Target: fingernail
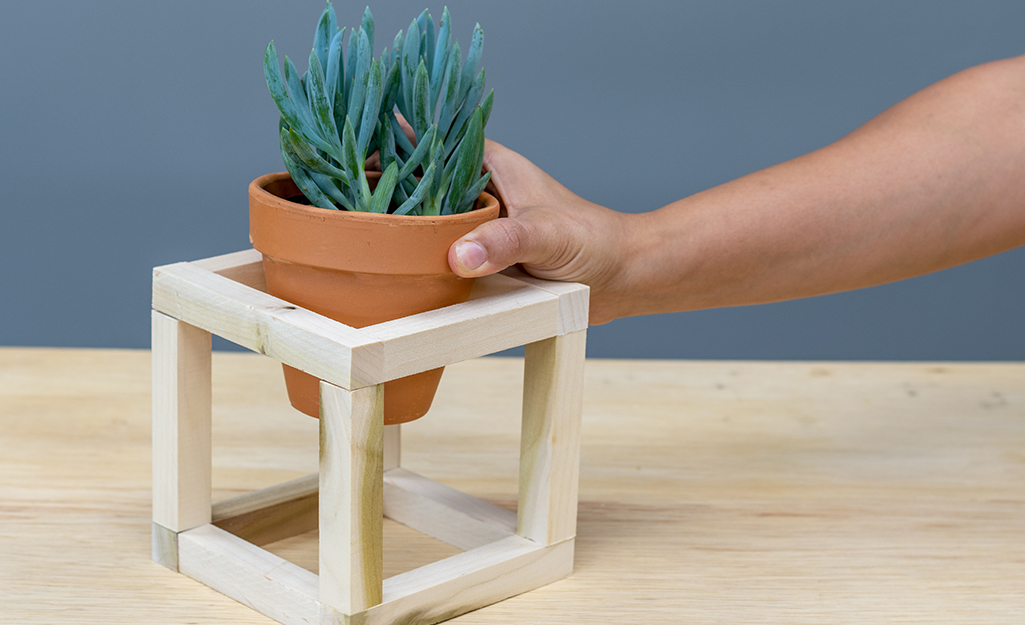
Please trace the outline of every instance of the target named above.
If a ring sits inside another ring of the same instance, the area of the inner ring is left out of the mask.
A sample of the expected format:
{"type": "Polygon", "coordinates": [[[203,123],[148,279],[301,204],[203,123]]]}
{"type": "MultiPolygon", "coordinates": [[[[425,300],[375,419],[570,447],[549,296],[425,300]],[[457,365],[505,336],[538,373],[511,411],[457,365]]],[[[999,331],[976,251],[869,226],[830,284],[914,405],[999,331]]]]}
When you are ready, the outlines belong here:
{"type": "Polygon", "coordinates": [[[456,256],[458,261],[461,266],[468,270],[476,269],[485,263],[486,257],[486,253],[483,247],[477,243],[472,241],[463,241],[458,244],[456,248],[456,256]]]}

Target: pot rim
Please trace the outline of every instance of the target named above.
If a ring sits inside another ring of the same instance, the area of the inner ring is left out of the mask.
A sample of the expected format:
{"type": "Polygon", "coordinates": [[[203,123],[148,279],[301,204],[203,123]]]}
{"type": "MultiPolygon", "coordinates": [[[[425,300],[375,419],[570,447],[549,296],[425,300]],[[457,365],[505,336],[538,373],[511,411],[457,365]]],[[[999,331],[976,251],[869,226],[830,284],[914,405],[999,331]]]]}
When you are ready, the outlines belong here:
{"type": "MultiPolygon", "coordinates": [[[[419,226],[449,224],[480,221],[485,214],[498,210],[499,203],[496,197],[486,192],[482,192],[479,197],[485,203],[481,207],[462,213],[436,216],[400,215],[343,210],[333,210],[301,204],[287,200],[270,192],[265,188],[270,184],[286,179],[291,180],[288,171],[265,174],[252,181],[249,186],[249,194],[258,198],[266,204],[291,213],[304,214],[320,218],[335,219],[346,219],[360,222],[377,223],[383,222],[392,225],[415,225],[419,226]]],[[[368,177],[375,178],[381,176],[380,172],[367,172],[368,177]]]]}

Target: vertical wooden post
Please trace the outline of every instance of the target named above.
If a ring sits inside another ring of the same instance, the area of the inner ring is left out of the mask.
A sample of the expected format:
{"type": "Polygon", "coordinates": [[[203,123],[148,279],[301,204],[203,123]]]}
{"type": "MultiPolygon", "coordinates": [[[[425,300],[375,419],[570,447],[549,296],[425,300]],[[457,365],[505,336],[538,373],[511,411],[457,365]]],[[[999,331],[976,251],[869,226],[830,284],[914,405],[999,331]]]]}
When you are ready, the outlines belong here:
{"type": "Polygon", "coordinates": [[[399,468],[401,464],[401,424],[384,426],[384,446],[383,450],[384,462],[384,470],[399,468]]]}
{"type": "Polygon", "coordinates": [[[320,385],[320,472],[319,516],[320,538],[319,601],[345,614],[358,613],[382,602],[383,565],[382,560],[383,487],[383,385],[348,391],[322,381],[320,385]]]}
{"type": "Polygon", "coordinates": [[[551,545],[576,535],[581,419],[586,330],[581,330],[526,345],[525,358],[517,534],[543,545],[551,545]]]}
{"type": "Polygon", "coordinates": [[[211,514],[211,334],[158,312],[152,312],[153,491],[153,522],[169,530],[179,532],[210,523],[211,514]]]}

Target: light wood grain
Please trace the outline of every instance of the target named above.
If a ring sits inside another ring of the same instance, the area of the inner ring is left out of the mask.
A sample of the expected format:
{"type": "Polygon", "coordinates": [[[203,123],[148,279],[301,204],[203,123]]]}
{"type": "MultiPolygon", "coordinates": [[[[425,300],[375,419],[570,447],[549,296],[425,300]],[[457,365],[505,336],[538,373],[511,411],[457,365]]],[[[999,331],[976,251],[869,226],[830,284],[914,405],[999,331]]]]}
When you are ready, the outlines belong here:
{"type": "MultiPolygon", "coordinates": [[[[863,363],[620,361],[588,360],[585,370],[580,495],[574,574],[565,580],[458,617],[453,625],[576,625],[584,622],[653,625],[744,623],[1020,625],[1025,606],[1025,365],[1018,363],[863,363]]],[[[6,347],[0,355],[0,622],[22,625],[139,623],[273,625],[269,618],[151,560],[150,354],[134,350],[82,350],[6,347]]],[[[449,367],[430,414],[403,427],[402,467],[505,508],[516,509],[523,363],[520,359],[488,358],[449,367]]],[[[294,411],[285,399],[279,364],[260,355],[218,352],[213,355],[213,484],[215,501],[308,475],[317,469],[318,422],[294,411]]],[[[385,558],[423,563],[425,546],[408,530],[390,535],[385,558]]],[[[317,562],[317,541],[305,540],[306,560],[317,562]]]]}
{"type": "Polygon", "coordinates": [[[344,614],[354,614],[382,602],[383,443],[383,385],[350,391],[320,382],[320,488],[319,511],[320,556],[319,575],[320,601],[344,614]]]}
{"type": "Polygon", "coordinates": [[[212,525],[205,525],[179,534],[179,566],[182,573],[261,613],[287,625],[313,625],[320,622],[321,605],[317,600],[317,576],[212,525]]]}
{"type": "Polygon", "coordinates": [[[262,254],[253,248],[209,258],[191,262],[193,266],[209,271],[263,292],[267,291],[266,280],[262,264],[262,254]]]}
{"type": "Polygon", "coordinates": [[[319,474],[315,474],[238,496],[213,504],[212,522],[217,526],[259,546],[278,541],[317,529],[319,504],[319,474]]]}
{"type": "Polygon", "coordinates": [[[390,469],[397,468],[401,465],[401,424],[384,426],[383,468],[386,471],[390,469]]]}
{"type": "Polygon", "coordinates": [[[180,263],[156,268],[153,272],[153,309],[209,331],[232,342],[346,388],[358,388],[374,383],[382,376],[378,369],[382,348],[375,340],[355,329],[201,268],[193,263],[180,263]]]}
{"type": "MultiPolygon", "coordinates": [[[[362,328],[362,332],[379,341],[382,349],[382,381],[393,379],[482,356],[553,336],[557,333],[559,313],[559,297],[541,289],[522,283],[520,288],[493,294],[485,299],[476,299],[435,310],[362,328]]],[[[506,279],[501,275],[496,280],[506,279]]]]}
{"type": "Polygon", "coordinates": [[[154,311],[152,315],[153,375],[152,417],[153,467],[153,521],[175,532],[184,530],[211,522],[211,337],[210,333],[154,311]]]}
{"type": "Polygon", "coordinates": [[[528,284],[559,297],[559,310],[556,330],[557,336],[588,328],[589,302],[589,287],[583,284],[564,282],[557,282],[535,278],[516,266],[501,272],[504,276],[512,278],[522,283],[528,284]]]}
{"type": "Polygon", "coordinates": [[[522,428],[521,432],[520,483],[517,533],[543,545],[554,544],[575,536],[577,515],[582,403],[586,330],[578,331],[527,345],[525,355],[522,428]]]}
{"type": "Polygon", "coordinates": [[[465,550],[473,549],[506,538],[516,532],[516,515],[508,510],[402,469],[394,469],[385,473],[384,513],[386,517],[446,543],[465,550]]]}

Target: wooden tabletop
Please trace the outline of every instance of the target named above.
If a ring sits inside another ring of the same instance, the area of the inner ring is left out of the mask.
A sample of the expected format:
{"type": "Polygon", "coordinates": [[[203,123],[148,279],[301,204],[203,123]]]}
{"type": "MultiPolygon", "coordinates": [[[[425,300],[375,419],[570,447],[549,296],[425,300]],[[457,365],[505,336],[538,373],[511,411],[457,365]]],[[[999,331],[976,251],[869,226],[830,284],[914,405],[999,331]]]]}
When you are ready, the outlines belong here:
{"type": "MultiPolygon", "coordinates": [[[[450,621],[467,624],[686,623],[1025,623],[1025,364],[780,363],[588,360],[586,372],[579,523],[575,572],[570,578],[450,621]]],[[[0,348],[0,623],[271,623],[266,618],[190,579],[150,562],[150,355],[145,351],[0,348]]],[[[431,414],[403,429],[403,465],[421,474],[506,507],[515,506],[522,360],[493,358],[450,366],[431,414]]],[[[317,470],[317,424],[287,406],[277,363],[253,354],[217,353],[214,358],[214,470],[215,501],[308,474],[317,470]]],[[[386,520],[385,576],[452,554],[454,549],[386,520]]],[[[269,549],[315,571],[316,564],[316,532],[273,544],[269,549]]]]}

